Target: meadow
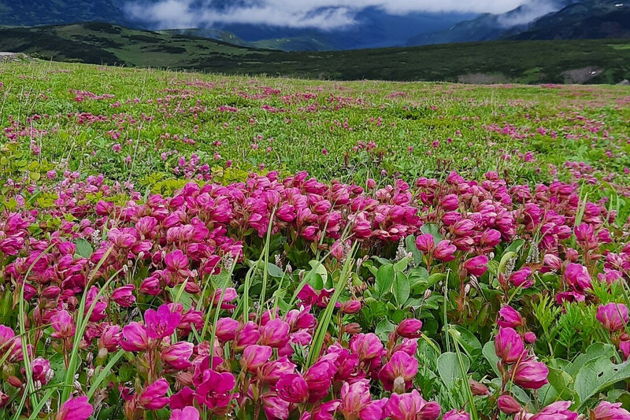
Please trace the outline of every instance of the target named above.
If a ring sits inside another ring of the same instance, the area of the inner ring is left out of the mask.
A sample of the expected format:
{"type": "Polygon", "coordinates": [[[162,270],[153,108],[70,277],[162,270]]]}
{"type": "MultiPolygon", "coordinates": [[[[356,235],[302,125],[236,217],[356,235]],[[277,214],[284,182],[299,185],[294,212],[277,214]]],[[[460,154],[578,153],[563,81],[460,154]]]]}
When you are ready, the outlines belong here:
{"type": "Polygon", "coordinates": [[[202,74],[30,60],[0,64],[0,419],[152,419],[449,420],[510,419],[521,420],[630,419],[630,336],[628,329],[630,254],[630,86],[480,85],[362,81],[348,82],[202,74]]]}

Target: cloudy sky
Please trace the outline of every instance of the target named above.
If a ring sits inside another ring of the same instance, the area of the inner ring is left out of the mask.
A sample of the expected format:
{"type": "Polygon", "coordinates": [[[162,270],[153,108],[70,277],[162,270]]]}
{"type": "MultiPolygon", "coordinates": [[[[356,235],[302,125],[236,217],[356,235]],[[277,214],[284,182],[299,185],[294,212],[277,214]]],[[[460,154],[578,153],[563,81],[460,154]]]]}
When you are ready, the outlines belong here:
{"type": "Polygon", "coordinates": [[[378,8],[389,14],[400,15],[417,12],[503,13],[521,5],[534,6],[529,8],[548,7],[554,0],[242,0],[234,6],[220,10],[212,6],[212,0],[160,0],[149,2],[145,0],[131,0],[127,5],[127,11],[135,18],[166,28],[177,28],[211,26],[217,23],[237,23],[260,24],[298,28],[336,29],[356,24],[356,14],[368,7],[378,8]]]}

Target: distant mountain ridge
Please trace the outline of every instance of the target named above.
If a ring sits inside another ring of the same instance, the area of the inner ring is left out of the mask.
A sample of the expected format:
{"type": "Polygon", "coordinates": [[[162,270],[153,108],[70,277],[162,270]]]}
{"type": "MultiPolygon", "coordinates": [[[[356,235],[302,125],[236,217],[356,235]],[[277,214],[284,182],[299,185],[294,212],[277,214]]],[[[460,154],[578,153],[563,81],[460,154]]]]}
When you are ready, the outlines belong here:
{"type": "MultiPolygon", "coordinates": [[[[497,40],[501,39],[530,40],[555,39],[630,38],[630,0],[626,3],[620,0],[531,0],[531,2],[502,14],[483,14],[479,15],[448,13],[412,13],[402,16],[390,15],[377,8],[366,8],[356,15],[357,24],[350,27],[327,31],[311,28],[295,28],[253,24],[217,24],[209,28],[178,28],[164,29],[165,33],[185,35],[213,39],[241,46],[292,51],[314,51],[341,50],[497,40]]],[[[0,0],[0,26],[20,26],[53,25],[87,22],[103,22],[117,24],[136,29],[157,29],[149,22],[133,19],[124,12],[127,0],[0,0]]],[[[246,0],[214,0],[209,4],[219,10],[225,10],[238,4],[246,4],[246,0]]],[[[202,8],[206,1],[194,0],[191,5],[202,8]]],[[[153,3],[159,0],[146,0],[153,3]]]]}
{"type": "Polygon", "coordinates": [[[630,38],[630,2],[624,3],[618,0],[564,0],[555,3],[555,9],[527,23],[519,23],[517,19],[518,15],[523,13],[523,6],[503,14],[484,14],[473,19],[457,23],[447,30],[427,34],[423,34],[410,38],[407,45],[421,45],[446,43],[483,41],[503,39],[527,39],[531,40],[570,39],[630,38]]]}

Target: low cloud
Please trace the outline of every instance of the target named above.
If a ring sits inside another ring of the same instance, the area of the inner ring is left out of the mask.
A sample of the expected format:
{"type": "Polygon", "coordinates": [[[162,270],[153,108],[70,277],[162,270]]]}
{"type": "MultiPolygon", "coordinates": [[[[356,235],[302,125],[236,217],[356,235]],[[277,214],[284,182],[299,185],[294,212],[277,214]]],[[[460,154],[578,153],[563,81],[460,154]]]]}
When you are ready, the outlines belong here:
{"type": "Polygon", "coordinates": [[[500,16],[498,20],[499,24],[506,28],[508,28],[529,23],[538,18],[559,9],[559,7],[553,2],[545,0],[533,0],[524,4],[512,13],[500,16]]]}
{"type": "MultiPolygon", "coordinates": [[[[547,6],[552,0],[477,0],[473,1],[451,0],[276,0],[246,0],[218,7],[214,0],[131,0],[125,8],[131,18],[149,23],[161,28],[207,27],[217,24],[243,23],[298,28],[316,28],[324,30],[338,29],[356,24],[356,15],[368,7],[376,8],[393,15],[402,15],[415,12],[503,13],[517,7],[532,4],[547,6]]],[[[523,14],[519,19],[525,19],[527,15],[523,14]]]]}

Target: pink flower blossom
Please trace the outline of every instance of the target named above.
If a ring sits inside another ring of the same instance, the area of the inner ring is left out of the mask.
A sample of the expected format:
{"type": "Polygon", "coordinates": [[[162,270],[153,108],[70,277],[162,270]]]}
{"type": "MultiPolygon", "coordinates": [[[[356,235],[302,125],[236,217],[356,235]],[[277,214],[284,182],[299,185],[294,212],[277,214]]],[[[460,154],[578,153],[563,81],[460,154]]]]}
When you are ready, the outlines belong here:
{"type": "Polygon", "coordinates": [[[626,305],[619,303],[610,303],[608,304],[599,306],[597,310],[597,320],[610,332],[620,331],[624,329],[629,320],[628,309],[626,305]]]}
{"type": "Polygon", "coordinates": [[[83,396],[70,399],[63,404],[60,410],[56,415],[55,420],[86,420],[92,415],[94,411],[93,407],[89,404],[87,396],[83,396]]]}

